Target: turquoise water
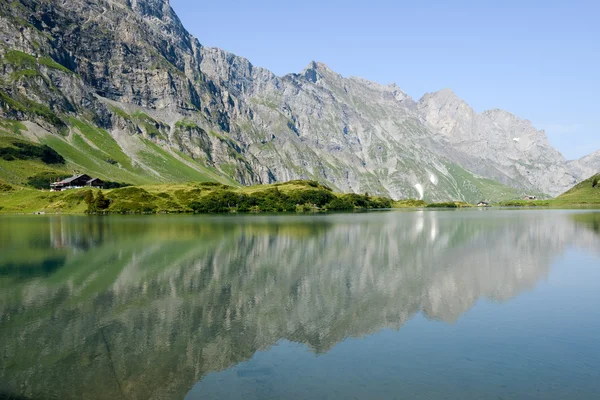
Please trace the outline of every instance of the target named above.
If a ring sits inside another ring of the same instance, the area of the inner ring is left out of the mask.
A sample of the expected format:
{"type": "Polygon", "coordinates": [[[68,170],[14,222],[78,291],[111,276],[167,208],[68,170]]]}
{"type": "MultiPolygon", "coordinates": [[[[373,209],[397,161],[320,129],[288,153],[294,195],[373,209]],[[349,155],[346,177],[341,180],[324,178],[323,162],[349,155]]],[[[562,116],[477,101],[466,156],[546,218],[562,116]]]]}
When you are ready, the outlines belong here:
{"type": "Polygon", "coordinates": [[[0,217],[0,396],[30,399],[63,398],[202,399],[600,399],[600,213],[563,211],[467,211],[383,212],[360,214],[265,216],[92,217],[46,216],[0,217]]]}

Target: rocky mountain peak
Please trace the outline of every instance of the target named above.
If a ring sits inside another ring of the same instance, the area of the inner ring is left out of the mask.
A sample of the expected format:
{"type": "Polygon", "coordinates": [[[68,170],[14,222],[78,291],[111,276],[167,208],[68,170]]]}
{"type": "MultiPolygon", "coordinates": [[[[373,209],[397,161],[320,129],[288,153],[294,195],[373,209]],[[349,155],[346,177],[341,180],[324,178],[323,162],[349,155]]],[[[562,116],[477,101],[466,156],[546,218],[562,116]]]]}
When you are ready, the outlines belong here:
{"type": "Polygon", "coordinates": [[[430,105],[452,108],[450,107],[457,107],[463,105],[468,106],[464,100],[457,96],[453,90],[449,88],[444,88],[444,89],[431,93],[427,93],[420,99],[418,103],[423,107],[430,105]]]}
{"type": "Polygon", "coordinates": [[[330,69],[327,65],[321,62],[311,61],[309,64],[301,73],[306,79],[314,83],[318,82],[321,79],[327,74],[333,74],[338,75],[334,71],[330,69]]]}

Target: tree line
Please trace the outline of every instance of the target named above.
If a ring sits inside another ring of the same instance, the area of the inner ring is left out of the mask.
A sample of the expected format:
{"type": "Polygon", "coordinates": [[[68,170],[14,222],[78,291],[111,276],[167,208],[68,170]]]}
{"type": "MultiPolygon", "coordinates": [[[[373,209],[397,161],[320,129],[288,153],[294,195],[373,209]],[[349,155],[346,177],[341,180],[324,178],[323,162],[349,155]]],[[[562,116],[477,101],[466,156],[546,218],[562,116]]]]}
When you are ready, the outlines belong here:
{"type": "Polygon", "coordinates": [[[323,189],[294,190],[287,192],[281,191],[276,187],[264,191],[246,194],[225,190],[214,191],[190,203],[188,207],[196,213],[212,213],[260,211],[265,212],[289,212],[318,210],[339,211],[357,209],[376,209],[392,207],[392,199],[372,197],[367,194],[349,194],[337,196],[330,191],[323,189]]]}

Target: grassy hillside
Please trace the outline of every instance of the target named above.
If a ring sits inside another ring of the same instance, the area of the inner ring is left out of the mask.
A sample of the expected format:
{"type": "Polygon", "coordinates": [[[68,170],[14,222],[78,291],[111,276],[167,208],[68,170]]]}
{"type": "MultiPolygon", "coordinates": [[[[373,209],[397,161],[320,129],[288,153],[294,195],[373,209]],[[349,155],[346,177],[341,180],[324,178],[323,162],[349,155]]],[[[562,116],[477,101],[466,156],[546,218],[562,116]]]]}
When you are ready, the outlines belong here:
{"type": "MultiPolygon", "coordinates": [[[[84,173],[107,181],[132,185],[149,185],[161,183],[176,184],[190,182],[216,182],[239,188],[240,171],[232,164],[220,164],[210,161],[204,157],[194,158],[173,147],[165,147],[162,142],[169,131],[169,127],[141,113],[128,114],[115,108],[125,121],[147,131],[149,135],[133,135],[115,136],[83,119],[71,117],[65,118],[65,125],[62,134],[52,134],[31,128],[36,132],[29,131],[26,124],[14,120],[0,119],[0,179],[10,184],[38,188],[47,188],[51,181],[70,176],[75,172],[84,173]]],[[[461,202],[476,203],[481,200],[492,202],[522,197],[523,193],[517,189],[510,188],[498,182],[476,176],[454,164],[446,164],[448,174],[441,176],[438,183],[429,185],[427,176],[423,177],[426,199],[441,201],[457,200],[461,202]]],[[[233,145],[225,143],[217,152],[230,151],[233,145]]],[[[192,129],[182,122],[177,122],[174,129],[192,129]]],[[[413,207],[413,203],[397,202],[396,207],[413,207]]]]}
{"type": "Polygon", "coordinates": [[[232,177],[217,169],[174,149],[168,151],[142,136],[133,136],[129,139],[134,150],[126,152],[108,132],[78,119],[70,118],[68,122],[69,132],[62,135],[51,134],[36,136],[29,132],[23,123],[0,118],[0,179],[13,184],[31,186],[28,182],[31,178],[48,182],[58,177],[70,176],[76,171],[106,180],[138,185],[164,182],[218,182],[234,186],[240,186],[232,177]],[[61,162],[39,156],[45,150],[60,156],[61,162]],[[17,153],[24,147],[30,148],[22,155],[17,153]]]}
{"type": "Polygon", "coordinates": [[[510,199],[520,198],[527,194],[537,195],[540,198],[547,198],[547,195],[540,193],[530,193],[523,190],[510,187],[494,180],[476,176],[468,171],[454,164],[445,164],[448,171],[455,177],[457,187],[463,195],[462,202],[476,203],[480,201],[493,202],[506,201],[510,199]]]}
{"type": "Polygon", "coordinates": [[[594,181],[600,181],[600,173],[578,184],[568,191],[554,199],[548,200],[536,200],[534,201],[520,200],[505,201],[500,203],[501,206],[518,207],[550,207],[557,208],[580,207],[600,207],[600,183],[594,184],[594,181]]]}
{"type": "MultiPolygon", "coordinates": [[[[365,195],[334,193],[331,189],[313,181],[292,181],[285,184],[263,185],[240,188],[211,182],[179,184],[160,184],[135,186],[103,191],[83,189],[60,192],[50,192],[4,184],[0,184],[0,205],[0,213],[84,213],[90,210],[99,212],[120,213],[237,212],[259,211],[276,212],[306,212],[324,210],[333,211],[342,210],[390,208],[394,205],[391,199],[365,195]],[[99,197],[108,200],[103,207],[90,208],[89,203],[96,205],[99,197]],[[93,194],[93,203],[90,198],[93,194]]],[[[420,207],[426,204],[419,201],[404,201],[396,203],[398,207],[420,207]]]]}
{"type": "Polygon", "coordinates": [[[47,185],[53,178],[71,175],[66,160],[51,148],[49,147],[13,137],[3,136],[0,132],[0,179],[8,183],[18,185],[27,185],[34,186],[35,179],[42,179],[47,185]]]}
{"type": "Polygon", "coordinates": [[[600,206],[600,182],[600,174],[598,174],[580,183],[565,193],[550,202],[553,205],[565,205],[588,206],[600,206]],[[595,181],[597,185],[594,185],[595,181]]]}

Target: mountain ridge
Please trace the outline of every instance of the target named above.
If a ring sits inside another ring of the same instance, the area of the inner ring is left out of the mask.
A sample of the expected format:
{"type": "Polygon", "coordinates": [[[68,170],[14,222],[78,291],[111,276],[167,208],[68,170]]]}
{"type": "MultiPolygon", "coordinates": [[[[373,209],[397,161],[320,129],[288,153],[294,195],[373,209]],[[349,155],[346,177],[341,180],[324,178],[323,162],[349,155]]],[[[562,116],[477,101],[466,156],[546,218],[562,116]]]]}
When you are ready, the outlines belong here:
{"type": "MultiPolygon", "coordinates": [[[[451,91],[451,106],[441,114],[434,112],[441,90],[415,101],[395,84],[384,85],[355,77],[345,78],[322,63],[311,61],[303,71],[278,77],[266,68],[256,67],[247,59],[215,47],[205,47],[187,31],[166,0],[104,1],[75,0],[67,3],[3,0],[8,6],[0,14],[3,61],[11,51],[20,51],[35,58],[27,69],[7,62],[3,72],[2,94],[28,112],[18,112],[2,98],[0,118],[35,122],[47,132],[27,133],[32,139],[90,155],[80,144],[84,135],[72,118],[101,130],[106,140],[116,141],[115,150],[125,153],[118,169],[137,168],[156,171],[156,180],[171,180],[179,167],[196,169],[247,184],[270,183],[296,179],[317,179],[341,191],[368,192],[400,198],[422,197],[432,201],[498,199],[529,193],[559,194],[582,179],[590,169],[567,161],[551,147],[545,136],[536,140],[537,130],[521,122],[511,123],[505,115],[493,118],[477,113],[451,91]],[[28,101],[48,106],[50,113],[32,113],[28,101]],[[47,56],[65,70],[47,68],[38,61],[47,56]],[[157,161],[171,163],[171,171],[165,175],[157,166],[157,161]],[[482,144],[481,136],[491,134],[496,140],[489,145],[482,144]],[[511,142],[515,133],[525,135],[520,143],[511,142]],[[469,121],[475,121],[480,131],[469,130],[469,121]],[[458,141],[447,135],[453,128],[458,141]],[[25,33],[15,36],[15,28],[25,33]]],[[[96,157],[93,168],[102,170],[102,157],[111,158],[109,154],[96,157]]],[[[77,164],[76,157],[64,152],[70,162],[77,164]]]]}

